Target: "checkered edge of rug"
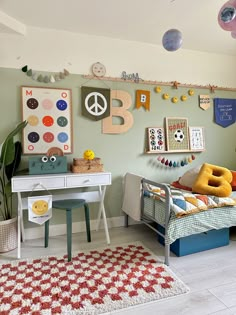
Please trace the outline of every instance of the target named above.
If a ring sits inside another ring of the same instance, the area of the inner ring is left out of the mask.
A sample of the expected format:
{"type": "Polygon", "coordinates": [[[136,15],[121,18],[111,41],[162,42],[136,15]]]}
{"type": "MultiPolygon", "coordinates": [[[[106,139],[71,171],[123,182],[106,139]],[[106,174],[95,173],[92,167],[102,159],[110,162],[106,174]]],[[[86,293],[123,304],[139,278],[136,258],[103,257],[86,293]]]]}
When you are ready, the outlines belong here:
{"type": "Polygon", "coordinates": [[[0,315],[8,315],[31,314],[33,315],[60,314],[74,315],[79,314],[99,314],[144,303],[182,294],[188,292],[188,288],[173,274],[167,266],[156,262],[156,258],[141,244],[131,244],[131,245],[112,247],[101,250],[92,250],[74,255],[72,261],[68,262],[66,256],[60,257],[49,257],[2,264],[0,270],[0,315]]]}

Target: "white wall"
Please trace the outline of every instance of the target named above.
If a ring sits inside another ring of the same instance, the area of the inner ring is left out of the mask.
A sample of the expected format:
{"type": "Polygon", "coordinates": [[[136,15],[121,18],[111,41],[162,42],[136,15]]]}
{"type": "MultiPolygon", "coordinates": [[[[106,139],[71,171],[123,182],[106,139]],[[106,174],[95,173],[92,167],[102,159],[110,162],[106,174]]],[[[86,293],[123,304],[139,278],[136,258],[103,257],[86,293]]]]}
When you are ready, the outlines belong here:
{"type": "Polygon", "coordinates": [[[231,56],[213,54],[197,51],[193,51],[180,49],[175,52],[168,52],[162,46],[158,46],[135,42],[98,37],[51,30],[44,30],[36,28],[29,28],[26,36],[10,34],[0,34],[1,47],[0,52],[0,67],[22,69],[20,68],[26,64],[34,70],[41,71],[58,72],[65,68],[75,74],[91,74],[91,65],[95,62],[99,61],[105,65],[107,70],[106,76],[117,77],[121,77],[122,70],[128,73],[138,73],[141,78],[145,80],[168,81],[178,81],[182,83],[186,83],[208,85],[208,84],[226,87],[235,87],[235,72],[236,68],[235,57],[231,56]]]}

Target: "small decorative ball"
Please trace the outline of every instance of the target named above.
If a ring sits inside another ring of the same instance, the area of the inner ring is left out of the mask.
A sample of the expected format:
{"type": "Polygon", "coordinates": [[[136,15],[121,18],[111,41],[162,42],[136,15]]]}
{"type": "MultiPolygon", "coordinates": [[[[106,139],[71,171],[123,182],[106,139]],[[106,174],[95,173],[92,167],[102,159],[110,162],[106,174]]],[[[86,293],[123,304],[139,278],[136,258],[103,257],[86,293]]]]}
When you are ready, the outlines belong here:
{"type": "Polygon", "coordinates": [[[171,101],[174,103],[177,103],[178,102],[178,98],[176,97],[172,97],[171,101]]]}
{"type": "Polygon", "coordinates": [[[175,51],[179,49],[181,47],[182,43],[182,34],[179,30],[175,29],[171,29],[167,31],[166,31],[163,36],[162,41],[163,47],[168,51],[175,51]]]}
{"type": "Polygon", "coordinates": [[[156,93],[160,93],[161,91],[161,87],[157,86],[155,89],[156,93]]]}
{"type": "Polygon", "coordinates": [[[194,90],[190,89],[188,92],[189,95],[192,96],[194,95],[194,90]]]}
{"type": "Polygon", "coordinates": [[[83,155],[84,159],[89,160],[93,160],[95,156],[95,153],[91,150],[86,150],[83,155]]]}
{"type": "Polygon", "coordinates": [[[182,101],[186,101],[187,100],[187,96],[186,95],[182,95],[181,98],[182,101]]]}
{"type": "Polygon", "coordinates": [[[166,93],[163,94],[163,99],[165,100],[169,99],[169,95],[166,93]]]}

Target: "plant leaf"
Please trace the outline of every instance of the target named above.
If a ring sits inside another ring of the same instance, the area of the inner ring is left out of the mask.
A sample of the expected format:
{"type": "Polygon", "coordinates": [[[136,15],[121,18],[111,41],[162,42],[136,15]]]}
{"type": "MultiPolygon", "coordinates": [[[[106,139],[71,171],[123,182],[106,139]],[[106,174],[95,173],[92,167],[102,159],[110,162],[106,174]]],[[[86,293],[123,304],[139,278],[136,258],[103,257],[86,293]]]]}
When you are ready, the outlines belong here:
{"type": "Polygon", "coordinates": [[[1,166],[5,166],[4,167],[12,163],[14,159],[15,155],[15,149],[14,140],[14,136],[21,131],[26,126],[28,122],[26,121],[24,121],[17,125],[17,126],[7,137],[4,142],[2,146],[1,154],[0,158],[0,162],[1,166]]]}
{"type": "Polygon", "coordinates": [[[21,143],[20,141],[16,141],[14,144],[15,148],[14,150],[15,152],[14,159],[12,163],[8,165],[5,166],[5,173],[6,175],[8,180],[10,181],[10,179],[14,176],[15,172],[19,166],[21,161],[22,148],[21,143]]]}

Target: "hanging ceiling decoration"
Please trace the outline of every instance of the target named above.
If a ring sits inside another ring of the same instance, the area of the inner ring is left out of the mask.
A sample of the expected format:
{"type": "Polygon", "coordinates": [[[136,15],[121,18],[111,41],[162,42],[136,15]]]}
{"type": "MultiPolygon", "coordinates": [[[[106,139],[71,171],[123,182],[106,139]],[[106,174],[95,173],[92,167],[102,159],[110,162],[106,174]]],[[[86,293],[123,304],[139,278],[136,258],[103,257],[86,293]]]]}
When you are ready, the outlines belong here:
{"type": "Polygon", "coordinates": [[[223,30],[230,31],[233,38],[236,39],[236,0],[230,0],[226,2],[221,8],[218,15],[218,22],[220,26],[223,30]]]}
{"type": "Polygon", "coordinates": [[[163,36],[162,41],[163,47],[168,51],[175,51],[179,49],[182,45],[183,40],[182,38],[182,34],[179,30],[175,29],[171,29],[167,31],[166,31],[163,36]]]}

